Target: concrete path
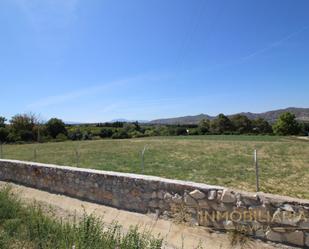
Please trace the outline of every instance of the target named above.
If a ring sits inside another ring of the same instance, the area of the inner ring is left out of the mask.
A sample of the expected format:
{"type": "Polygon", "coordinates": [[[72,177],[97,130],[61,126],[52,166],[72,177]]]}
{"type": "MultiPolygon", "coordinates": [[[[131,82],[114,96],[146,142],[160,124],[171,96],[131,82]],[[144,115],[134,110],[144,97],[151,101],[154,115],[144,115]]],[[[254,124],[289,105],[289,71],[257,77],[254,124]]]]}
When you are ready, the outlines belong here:
{"type": "MultiPolygon", "coordinates": [[[[215,232],[209,229],[201,227],[192,227],[182,224],[177,224],[169,220],[157,219],[154,216],[125,211],[105,206],[83,201],[73,198],[61,195],[53,194],[47,192],[10,183],[14,192],[18,193],[23,200],[27,202],[33,202],[34,200],[44,205],[51,206],[57,217],[69,217],[75,214],[78,216],[82,216],[85,210],[88,214],[92,213],[99,217],[103,217],[104,222],[109,223],[116,221],[123,226],[124,232],[132,226],[138,225],[142,229],[150,230],[155,235],[159,235],[165,239],[166,243],[166,249],[182,248],[186,249],[197,248],[200,243],[203,249],[229,249],[231,248],[229,236],[227,234],[215,232]]],[[[267,244],[260,241],[251,241],[246,248],[252,248],[256,249],[263,248],[269,249],[288,248],[293,248],[285,246],[272,244],[267,244]]],[[[0,181],[0,187],[8,183],[0,181]]],[[[232,247],[236,249],[241,247],[232,247]]]]}

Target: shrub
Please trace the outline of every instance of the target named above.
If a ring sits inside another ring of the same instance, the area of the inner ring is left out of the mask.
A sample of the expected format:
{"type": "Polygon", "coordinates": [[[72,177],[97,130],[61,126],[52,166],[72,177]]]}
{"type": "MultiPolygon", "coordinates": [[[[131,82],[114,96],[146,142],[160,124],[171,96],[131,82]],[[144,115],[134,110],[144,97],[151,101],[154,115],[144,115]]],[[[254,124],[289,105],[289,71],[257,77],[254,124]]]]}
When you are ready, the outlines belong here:
{"type": "Polygon", "coordinates": [[[112,139],[125,139],[130,138],[129,134],[125,131],[123,130],[119,130],[121,131],[118,131],[112,135],[112,139]]]}
{"type": "MultiPolygon", "coordinates": [[[[191,128],[190,130],[189,128],[189,133],[187,134],[192,135],[199,135],[200,133],[199,129],[197,128],[191,128]]],[[[201,133],[201,135],[203,134],[207,134],[205,133],[201,133]]]]}
{"type": "Polygon", "coordinates": [[[113,130],[109,128],[102,128],[99,135],[101,138],[108,138],[112,137],[113,133],[113,130]]]}
{"type": "Polygon", "coordinates": [[[233,124],[229,118],[223,114],[219,114],[217,117],[210,122],[210,131],[215,134],[224,134],[222,133],[230,132],[234,130],[233,124]]]}
{"type": "Polygon", "coordinates": [[[82,132],[78,129],[70,132],[69,131],[69,136],[68,134],[69,139],[74,140],[72,141],[78,140],[82,140],[83,136],[82,132]]]}
{"type": "Polygon", "coordinates": [[[210,129],[210,121],[208,119],[204,119],[200,121],[198,127],[198,134],[203,135],[208,133],[210,129]]]}
{"type": "Polygon", "coordinates": [[[263,118],[259,118],[257,119],[252,121],[253,131],[253,133],[258,134],[273,134],[272,126],[264,119],[263,118]]]}
{"type": "Polygon", "coordinates": [[[0,143],[6,142],[8,139],[9,132],[7,128],[2,128],[1,126],[0,131],[0,143]]]}
{"type": "Polygon", "coordinates": [[[57,135],[55,139],[56,142],[62,142],[67,140],[68,139],[66,135],[61,133],[57,135]]]}
{"type": "Polygon", "coordinates": [[[146,136],[157,136],[161,134],[156,130],[152,129],[147,129],[144,134],[146,136]]]}
{"type": "Polygon", "coordinates": [[[5,128],[6,126],[5,122],[7,121],[5,117],[0,116],[0,128],[5,128]]]}
{"type": "Polygon", "coordinates": [[[145,137],[145,134],[139,131],[132,131],[134,132],[130,132],[129,135],[129,136],[134,138],[145,137]]]}
{"type": "Polygon", "coordinates": [[[24,141],[28,142],[34,140],[34,136],[32,132],[32,131],[25,130],[21,130],[20,132],[19,130],[19,134],[22,141],[24,141]]]}
{"type": "Polygon", "coordinates": [[[53,118],[46,123],[46,128],[48,133],[51,137],[56,138],[58,134],[63,134],[67,135],[67,131],[64,123],[61,119],[53,118]]]}
{"type": "Polygon", "coordinates": [[[82,133],[82,140],[92,140],[92,133],[87,131],[86,131],[82,133]]]}
{"type": "Polygon", "coordinates": [[[231,118],[231,121],[233,125],[235,131],[239,134],[247,134],[251,132],[252,132],[252,122],[247,116],[239,114],[235,115],[231,118]]]}
{"type": "Polygon", "coordinates": [[[188,132],[186,128],[184,127],[177,127],[175,131],[175,135],[179,136],[180,135],[188,135],[188,132]]]}

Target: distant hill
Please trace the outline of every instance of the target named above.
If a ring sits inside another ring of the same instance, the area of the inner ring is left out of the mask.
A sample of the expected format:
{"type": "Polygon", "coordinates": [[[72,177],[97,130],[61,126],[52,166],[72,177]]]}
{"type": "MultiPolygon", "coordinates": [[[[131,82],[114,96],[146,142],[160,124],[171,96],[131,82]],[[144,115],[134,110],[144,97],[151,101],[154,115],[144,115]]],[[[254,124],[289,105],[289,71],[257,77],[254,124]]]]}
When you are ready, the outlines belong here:
{"type": "Polygon", "coordinates": [[[198,114],[200,115],[190,116],[178,117],[174,118],[160,119],[153,120],[148,123],[152,124],[190,124],[196,124],[200,122],[201,120],[206,119],[212,119],[215,117],[205,114],[198,114]]]}
{"type": "MultiPolygon", "coordinates": [[[[286,112],[290,112],[294,114],[299,121],[308,121],[309,123],[309,108],[301,108],[289,107],[289,108],[270,111],[261,113],[257,113],[245,112],[229,115],[230,117],[235,115],[240,114],[244,115],[251,119],[263,118],[267,120],[267,121],[271,123],[275,122],[278,117],[283,113],[286,112]]],[[[200,115],[190,116],[178,117],[174,118],[160,119],[150,121],[151,124],[185,124],[196,124],[200,121],[204,119],[208,119],[212,120],[217,116],[212,116],[205,114],[198,114],[200,115]]]]}
{"type": "Polygon", "coordinates": [[[130,123],[138,121],[136,122],[141,123],[149,123],[149,121],[145,120],[131,120],[121,118],[117,119],[114,119],[109,122],[115,123],[113,122],[119,122],[130,123]]]}

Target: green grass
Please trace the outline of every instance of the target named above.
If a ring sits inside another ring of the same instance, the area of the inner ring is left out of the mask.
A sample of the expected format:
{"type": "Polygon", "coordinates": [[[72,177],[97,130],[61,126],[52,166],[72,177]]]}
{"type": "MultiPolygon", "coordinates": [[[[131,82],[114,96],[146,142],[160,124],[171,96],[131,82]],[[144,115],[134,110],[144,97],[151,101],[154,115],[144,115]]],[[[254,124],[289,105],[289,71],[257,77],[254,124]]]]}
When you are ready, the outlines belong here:
{"type": "Polygon", "coordinates": [[[40,206],[36,204],[30,205],[23,204],[16,196],[11,193],[9,188],[0,189],[0,249],[18,249],[22,248],[33,249],[66,249],[70,248],[81,249],[150,249],[157,249],[162,248],[162,240],[155,238],[148,233],[140,233],[136,227],[132,228],[125,234],[121,233],[121,228],[118,224],[107,225],[102,222],[99,218],[85,214],[84,217],[75,222],[63,221],[45,214],[40,206]]]}
{"type": "Polygon", "coordinates": [[[309,199],[309,142],[287,137],[267,136],[229,136],[201,136],[179,137],[160,137],[120,140],[102,140],[37,144],[13,145],[5,145],[3,150],[5,158],[34,161],[34,148],[38,149],[36,161],[55,164],[77,166],[76,149],[80,154],[79,167],[135,173],[141,173],[141,157],[140,153],[145,145],[149,145],[145,155],[145,169],[144,174],[161,176],[168,178],[180,179],[211,184],[228,186],[251,191],[255,191],[255,173],[253,165],[253,151],[257,147],[260,169],[261,191],[309,199]]]}

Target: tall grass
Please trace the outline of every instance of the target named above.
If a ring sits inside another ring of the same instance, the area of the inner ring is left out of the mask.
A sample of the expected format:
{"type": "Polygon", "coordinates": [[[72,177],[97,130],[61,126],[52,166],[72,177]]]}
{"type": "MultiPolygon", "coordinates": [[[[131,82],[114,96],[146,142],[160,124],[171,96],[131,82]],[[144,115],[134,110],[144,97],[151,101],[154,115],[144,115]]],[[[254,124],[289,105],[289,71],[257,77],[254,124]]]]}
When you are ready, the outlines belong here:
{"type": "Polygon", "coordinates": [[[81,219],[69,222],[60,220],[46,215],[38,204],[26,205],[20,201],[18,197],[12,193],[9,187],[0,189],[0,249],[20,249],[24,248],[31,249],[120,249],[157,249],[162,248],[162,240],[154,237],[148,233],[139,231],[137,227],[132,227],[126,234],[122,233],[121,225],[116,224],[108,225],[103,223],[102,220],[92,215],[85,214],[81,219]]]}

